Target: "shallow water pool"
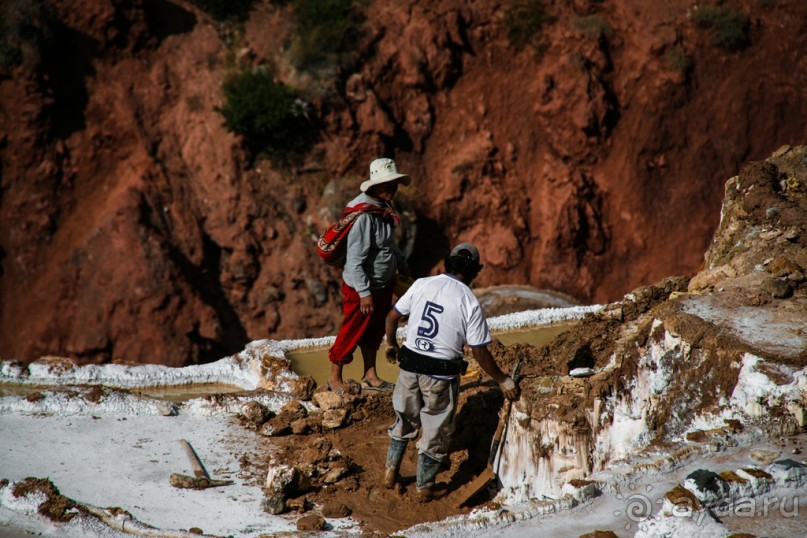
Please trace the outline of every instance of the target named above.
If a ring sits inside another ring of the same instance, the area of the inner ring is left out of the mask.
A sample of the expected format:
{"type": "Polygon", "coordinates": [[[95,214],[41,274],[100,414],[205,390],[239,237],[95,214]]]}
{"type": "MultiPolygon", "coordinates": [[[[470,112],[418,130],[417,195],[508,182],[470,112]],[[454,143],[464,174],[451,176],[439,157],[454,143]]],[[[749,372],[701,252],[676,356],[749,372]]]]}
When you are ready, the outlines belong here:
{"type": "MultiPolygon", "coordinates": [[[[328,348],[318,348],[298,351],[288,351],[287,355],[291,361],[291,369],[299,375],[311,375],[319,386],[327,383],[331,363],[328,358],[328,348]]],[[[515,343],[524,343],[539,347],[548,343],[557,336],[574,326],[574,322],[536,327],[524,330],[494,333],[493,337],[506,345],[511,345],[515,343]]],[[[399,368],[386,361],[383,344],[376,357],[376,366],[381,378],[393,382],[397,379],[399,368]]],[[[355,351],[353,361],[343,368],[343,378],[359,380],[363,377],[363,363],[360,351],[355,351]]]]}

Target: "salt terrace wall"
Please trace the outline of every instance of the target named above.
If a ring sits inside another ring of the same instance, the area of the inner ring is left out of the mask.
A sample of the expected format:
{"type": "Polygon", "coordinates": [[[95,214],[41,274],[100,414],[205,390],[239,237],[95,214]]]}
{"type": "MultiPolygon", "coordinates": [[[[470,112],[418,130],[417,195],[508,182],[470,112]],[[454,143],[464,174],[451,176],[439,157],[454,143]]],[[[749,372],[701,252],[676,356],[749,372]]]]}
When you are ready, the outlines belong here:
{"type": "MultiPolygon", "coordinates": [[[[539,378],[532,382],[514,408],[508,423],[507,438],[499,463],[502,487],[501,500],[509,504],[563,497],[565,484],[597,478],[599,472],[623,463],[637,462],[649,456],[653,444],[666,443],[669,453],[695,453],[691,446],[714,435],[726,437],[746,426],[762,434],[795,432],[805,427],[807,371],[774,364],[747,353],[737,359],[715,349],[698,349],[666,328],[657,318],[650,326],[647,344],[638,348],[635,368],[626,368],[622,362],[635,360],[613,356],[610,364],[590,378],[552,377],[539,378]]],[[[675,467],[681,462],[666,460],[649,466],[675,467]]]]}

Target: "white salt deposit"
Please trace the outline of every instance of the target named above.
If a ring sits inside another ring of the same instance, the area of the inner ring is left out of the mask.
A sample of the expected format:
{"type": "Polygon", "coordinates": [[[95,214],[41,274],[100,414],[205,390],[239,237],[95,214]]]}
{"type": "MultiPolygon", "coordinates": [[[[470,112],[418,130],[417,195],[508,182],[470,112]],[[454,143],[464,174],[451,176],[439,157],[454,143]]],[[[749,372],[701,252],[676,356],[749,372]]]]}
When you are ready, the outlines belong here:
{"type": "MultiPolygon", "coordinates": [[[[706,359],[699,354],[693,354],[689,344],[665,329],[659,338],[651,338],[641,351],[638,371],[625,391],[610,394],[590,416],[595,432],[593,438],[576,432],[572,423],[556,421],[550,416],[538,421],[518,412],[518,405],[511,415],[507,432],[508,437],[501,456],[500,479],[503,487],[497,499],[506,504],[516,504],[544,498],[556,499],[561,495],[563,484],[572,479],[588,478],[593,470],[606,469],[615,462],[629,457],[652,440],[648,424],[652,419],[660,402],[670,401],[669,392],[675,389],[675,364],[706,359]]],[[[760,358],[746,355],[738,384],[727,407],[717,416],[708,414],[696,416],[695,422],[704,426],[717,427],[724,424],[725,417],[756,417],[757,407],[748,406],[750,401],[767,410],[771,406],[781,406],[788,402],[804,404],[805,393],[802,389],[805,370],[794,372],[786,368],[774,369],[776,374],[793,380],[785,384],[775,384],[761,369],[760,358]]],[[[675,412],[668,420],[669,431],[686,431],[687,424],[675,412]]],[[[698,402],[691,398],[682,404],[698,407],[698,402]]],[[[662,329],[660,322],[655,322],[654,329],[662,329]]],[[[696,397],[698,391],[692,391],[692,398],[696,397]]],[[[685,441],[683,433],[679,440],[685,441]]]]}
{"type": "MultiPolygon", "coordinates": [[[[48,477],[66,497],[96,506],[121,506],[142,522],[165,530],[178,530],[198,527],[210,534],[256,537],[263,533],[295,530],[294,521],[266,514],[259,508],[263,495],[259,484],[240,478],[239,456],[258,453],[257,444],[266,442],[260,436],[232,424],[231,420],[212,417],[170,417],[129,415],[122,417],[0,416],[0,431],[15,431],[14,435],[0,435],[0,476],[17,481],[29,476],[48,477]],[[168,479],[172,473],[193,474],[190,464],[179,443],[179,439],[188,439],[213,478],[234,479],[234,485],[198,491],[170,487],[168,479]]],[[[35,514],[34,501],[14,499],[8,486],[0,496],[0,521],[10,521],[12,515],[35,514]]],[[[37,516],[25,528],[39,532],[46,523],[37,516]]],[[[50,536],[63,536],[60,530],[50,536]]]]}
{"type": "Polygon", "coordinates": [[[771,475],[774,480],[778,485],[795,488],[799,488],[807,486],[807,467],[792,460],[780,460],[773,463],[766,468],[766,472],[771,475]]]}
{"type": "Polygon", "coordinates": [[[699,512],[688,518],[683,517],[653,518],[638,524],[638,531],[633,538],[654,538],[680,536],[680,537],[691,536],[701,538],[725,538],[731,533],[727,527],[717,521],[707,513],[699,512]]]}
{"type": "MultiPolygon", "coordinates": [[[[224,383],[250,390],[261,387],[264,356],[284,361],[287,351],[331,345],[333,338],[251,342],[243,352],[208,365],[187,367],[95,365],[58,368],[44,360],[27,368],[12,362],[0,362],[0,382],[42,387],[37,397],[0,397],[0,477],[16,481],[28,476],[49,477],[64,495],[92,506],[122,506],[142,523],[182,537],[190,527],[200,527],[207,533],[252,538],[271,533],[295,532],[294,518],[268,515],[261,510],[261,481],[239,476],[238,454],[251,454],[264,439],[229,422],[246,401],[257,400],[275,411],[292,398],[288,393],[297,376],[285,367],[271,382],[276,392],[224,395],[173,403],[108,388],[184,386],[193,384],[224,383]],[[166,478],[175,472],[191,472],[177,441],[182,438],[189,439],[215,477],[235,479],[234,486],[199,491],[171,488],[166,478]],[[87,388],[44,388],[49,385],[105,385],[101,394],[90,394],[87,388]]],[[[659,475],[690,464],[684,456],[660,455],[658,462],[636,462],[633,455],[648,439],[648,419],[675,379],[671,366],[677,361],[693,360],[689,345],[666,330],[660,338],[651,339],[641,354],[639,369],[627,392],[607,395],[594,410],[583,410],[597,430],[594,438],[569,429],[569,425],[555,420],[538,421],[514,409],[500,461],[502,510],[475,510],[468,516],[412,527],[405,535],[484,536],[491,533],[512,536],[576,536],[599,527],[617,530],[625,521],[614,514],[625,505],[618,492],[627,482],[659,485],[659,475]],[[570,489],[569,480],[577,478],[595,479],[605,494],[595,498],[594,487],[570,489]]],[[[697,416],[688,426],[720,425],[723,418],[764,416],[764,410],[772,404],[803,411],[807,386],[806,372],[770,366],[754,355],[745,355],[739,375],[740,380],[720,416],[697,416]]],[[[0,524],[53,536],[119,537],[124,535],[91,517],[78,517],[68,524],[53,524],[36,513],[41,497],[12,498],[10,485],[0,489],[0,524]]],[[[602,306],[536,310],[490,319],[491,330],[503,331],[582,318],[602,306]]],[[[698,522],[696,529],[683,519],[646,518],[620,536],[662,537],[666,532],[725,536],[725,528],[714,520],[698,522]]],[[[805,488],[803,472],[789,468],[773,468],[776,484],[789,483],[795,488],[805,488]]],[[[755,477],[749,486],[730,488],[732,498],[773,486],[755,477]]],[[[329,520],[336,534],[361,533],[354,520],[329,520]]],[[[704,445],[684,454],[707,456],[714,448],[704,445]]],[[[744,439],[754,441],[754,430],[749,428],[744,439]]],[[[605,369],[617,368],[617,356],[605,369]]],[[[654,492],[653,505],[664,492],[654,492]]]]}
{"type": "Polygon", "coordinates": [[[569,376],[582,378],[589,377],[595,374],[595,370],[591,368],[583,367],[578,368],[574,368],[569,372],[569,376]]]}
{"type": "Polygon", "coordinates": [[[0,505],[20,514],[32,515],[36,514],[39,506],[47,500],[47,496],[43,492],[36,491],[16,498],[12,493],[15,483],[11,482],[7,487],[0,489],[0,505]]]}
{"type": "Polygon", "coordinates": [[[199,384],[226,383],[248,389],[255,389],[260,379],[257,373],[244,367],[244,363],[229,356],[213,363],[176,368],[159,365],[138,365],[134,366],[114,364],[74,366],[67,368],[53,368],[48,361],[37,361],[24,368],[14,363],[5,362],[0,365],[0,383],[10,383],[26,385],[103,385],[123,388],[176,386],[199,384]]]}
{"type": "MultiPolygon", "coordinates": [[[[525,311],[488,318],[487,322],[491,331],[496,332],[511,331],[531,327],[579,320],[589,314],[598,312],[602,309],[603,305],[592,305],[561,308],[548,308],[525,311]]],[[[334,336],[317,338],[275,341],[263,340],[254,342],[250,345],[257,347],[275,357],[285,357],[287,352],[296,351],[312,348],[321,348],[331,346],[335,340],[334,336]]],[[[401,326],[396,333],[399,340],[405,337],[406,326],[401,326]]]]}
{"type": "Polygon", "coordinates": [[[491,331],[504,331],[520,329],[533,326],[570,321],[581,319],[589,314],[598,312],[604,307],[601,305],[595,305],[591,306],[582,306],[563,308],[550,308],[526,311],[509,314],[488,319],[488,324],[491,331]]]}
{"type": "Polygon", "coordinates": [[[711,295],[688,297],[682,300],[685,312],[692,314],[732,332],[735,337],[772,354],[788,357],[799,357],[807,346],[807,332],[803,331],[803,320],[787,311],[749,307],[728,306],[721,303],[711,295]]]}
{"type": "Polygon", "coordinates": [[[746,352],[742,359],[742,366],[737,384],[731,396],[731,405],[741,409],[749,416],[763,416],[768,406],[778,406],[792,402],[803,405],[805,397],[804,388],[807,384],[807,373],[804,369],[797,371],[782,365],[769,365],[761,358],[746,352]],[[779,384],[775,382],[761,369],[764,364],[775,373],[793,381],[783,384],[779,384]]]}
{"type": "Polygon", "coordinates": [[[169,402],[138,397],[127,393],[113,391],[106,394],[101,400],[97,401],[93,398],[89,399],[79,392],[65,391],[44,391],[40,398],[32,399],[9,397],[0,398],[0,415],[12,414],[19,415],[60,415],[64,416],[93,414],[98,415],[143,416],[165,416],[177,414],[177,406],[169,402]]]}

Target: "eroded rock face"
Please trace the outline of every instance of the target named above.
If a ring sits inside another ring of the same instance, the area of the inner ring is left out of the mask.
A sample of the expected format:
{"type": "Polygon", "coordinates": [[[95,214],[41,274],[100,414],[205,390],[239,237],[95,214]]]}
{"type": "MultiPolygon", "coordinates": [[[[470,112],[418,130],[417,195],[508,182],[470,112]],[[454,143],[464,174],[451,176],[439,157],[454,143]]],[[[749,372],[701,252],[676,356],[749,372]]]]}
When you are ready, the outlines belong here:
{"type": "MultiPolygon", "coordinates": [[[[586,349],[586,366],[595,369],[595,375],[577,379],[545,368],[522,386],[523,396],[514,407],[500,476],[505,487],[503,495],[512,502],[562,494],[567,483],[594,475],[616,461],[641,460],[644,449],[653,444],[666,444],[668,453],[658,460],[644,459],[641,467],[663,469],[679,458],[731,442],[730,437],[743,430],[743,423],[753,423],[758,433],[778,437],[803,430],[807,399],[807,335],[799,328],[807,325],[807,287],[789,276],[800,271],[805,242],[801,233],[807,223],[807,191],[800,188],[807,180],[807,147],[779,149],[771,158],[745,166],[739,176],[728,181],[722,222],[706,255],[707,266],[687,284],[686,279],[668,279],[655,286],[641,287],[561,336],[543,350],[544,358],[572,357],[567,366],[579,367],[580,349],[586,349]],[[776,295],[760,284],[774,278],[789,284],[789,294],[776,295]],[[692,427],[697,422],[714,426],[706,431],[692,427]]],[[[734,477],[704,474],[693,477],[701,490],[720,489],[734,477]]],[[[766,465],[780,454],[772,453],[766,465]]],[[[539,360],[528,369],[542,366],[539,360]]]]}
{"type": "MultiPolygon", "coordinates": [[[[418,275],[436,271],[451,243],[468,239],[480,247],[486,266],[477,284],[526,284],[567,293],[583,302],[605,302],[670,274],[693,274],[718,222],[723,182],[747,156],[762,157],[782,143],[803,139],[807,100],[793,98],[792,87],[805,87],[804,72],[789,51],[804,50],[804,33],[796,26],[807,10],[804,4],[755,11],[753,45],[741,54],[722,53],[686,18],[690,3],[677,0],[663,10],[618,1],[548,6],[556,22],[543,28],[538,49],[511,47],[501,5],[495,2],[368,3],[365,40],[357,44],[357,61],[327,84],[291,69],[281,51],[288,11],[265,2],[254,7],[235,55],[244,67],[274,62],[282,79],[307,91],[336,84],[335,100],[312,99],[325,135],[300,168],[282,172],[245,154],[238,139],[222,128],[220,87],[231,55],[228,38],[188,3],[145,2],[124,7],[110,0],[48,0],[36,23],[54,35],[38,50],[26,49],[21,67],[0,67],[0,103],[15,103],[0,110],[0,297],[0,339],[4,359],[32,360],[44,354],[70,355],[83,363],[117,360],[178,365],[206,362],[240,351],[251,340],[332,334],[339,321],[339,274],[316,259],[311,240],[354,193],[370,159],[387,154],[415,179],[400,201],[419,226],[411,261],[418,275]],[[598,16],[608,31],[585,33],[573,24],[582,16],[598,16]],[[678,70],[667,61],[669,52],[682,51],[695,60],[691,70],[678,70]]],[[[762,293],[788,294],[782,284],[762,293]]]]}
{"type": "Polygon", "coordinates": [[[741,286],[748,289],[750,295],[745,296],[746,302],[755,306],[791,296],[803,281],[807,258],[804,235],[807,231],[807,187],[803,179],[807,165],[804,148],[783,146],[770,159],[749,164],[741,169],[740,174],[726,183],[726,198],[722,213],[720,226],[705,257],[705,268],[692,282],[689,288],[693,291],[711,290],[724,286],[741,286]]]}

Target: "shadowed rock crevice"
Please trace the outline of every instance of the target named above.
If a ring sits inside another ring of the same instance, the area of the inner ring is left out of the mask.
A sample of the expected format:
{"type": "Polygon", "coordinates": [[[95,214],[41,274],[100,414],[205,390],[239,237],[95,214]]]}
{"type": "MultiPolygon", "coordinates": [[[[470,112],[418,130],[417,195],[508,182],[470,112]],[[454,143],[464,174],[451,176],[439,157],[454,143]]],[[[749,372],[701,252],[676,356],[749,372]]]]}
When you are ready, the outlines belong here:
{"type": "Polygon", "coordinates": [[[444,234],[440,225],[435,220],[423,217],[419,217],[417,221],[417,231],[414,239],[412,251],[409,261],[412,274],[415,278],[428,275],[431,268],[440,263],[449,252],[451,247],[449,240],[444,234]]]}
{"type": "Polygon", "coordinates": [[[43,51],[43,69],[48,77],[53,97],[45,112],[50,118],[51,135],[55,138],[66,139],[72,134],[85,128],[85,111],[90,98],[85,80],[96,73],[91,62],[98,52],[98,43],[88,35],[55,21],[52,26],[53,40],[49,48],[43,51]]]}
{"type": "MultiPolygon", "coordinates": [[[[87,362],[99,364],[111,363],[115,359],[114,342],[107,340],[103,347],[85,349],[81,351],[80,357],[83,362],[87,362]]],[[[53,350],[53,354],[58,354],[63,350],[53,350]]]]}
{"type": "Polygon", "coordinates": [[[170,260],[174,263],[195,294],[206,304],[213,308],[218,318],[219,330],[216,339],[199,334],[197,323],[193,332],[188,334],[188,338],[199,349],[199,362],[206,363],[217,360],[223,356],[234,354],[243,349],[250,340],[235,309],[228,299],[221,285],[221,271],[222,249],[209,235],[202,233],[203,249],[203,262],[199,265],[194,265],[177,246],[169,244],[165,246],[170,260]]]}
{"type": "Polygon", "coordinates": [[[587,253],[598,255],[606,251],[609,241],[607,229],[604,219],[602,207],[603,203],[602,196],[595,181],[588,177],[583,177],[577,188],[577,198],[578,202],[574,209],[576,214],[573,220],[577,224],[573,226],[574,233],[571,242],[577,252],[579,264],[587,253]]]}
{"type": "Polygon", "coordinates": [[[197,24],[197,20],[196,15],[178,5],[166,0],[145,0],[143,4],[146,21],[150,34],[154,36],[160,42],[169,36],[185,34],[191,32],[197,24]]]}
{"type": "Polygon", "coordinates": [[[146,199],[142,197],[139,208],[142,225],[158,238],[161,248],[173,266],[180,273],[176,277],[177,281],[188,285],[192,296],[196,297],[215,311],[213,327],[214,334],[203,334],[201,330],[200,313],[195,313],[196,318],[192,323],[193,329],[185,335],[192,347],[189,358],[191,362],[207,363],[238,352],[243,349],[250,339],[236,309],[229,300],[223,287],[221,270],[223,249],[204,231],[200,230],[200,235],[202,255],[200,263],[194,263],[179,245],[173,243],[170,239],[171,225],[161,211],[156,211],[146,199]]]}

